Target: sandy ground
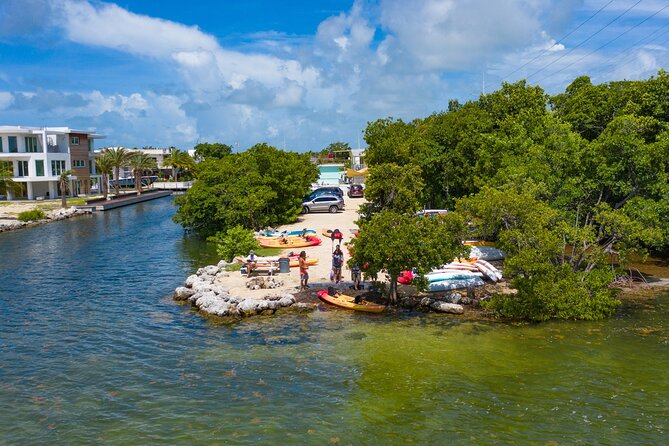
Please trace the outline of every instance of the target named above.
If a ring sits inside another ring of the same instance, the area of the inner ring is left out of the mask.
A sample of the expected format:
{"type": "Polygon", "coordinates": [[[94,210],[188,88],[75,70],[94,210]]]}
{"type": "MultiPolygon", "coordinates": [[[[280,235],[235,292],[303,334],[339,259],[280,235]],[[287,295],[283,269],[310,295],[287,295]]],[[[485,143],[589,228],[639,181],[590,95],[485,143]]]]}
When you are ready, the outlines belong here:
{"type": "Polygon", "coordinates": [[[60,207],[60,200],[50,200],[48,201],[44,201],[36,202],[32,201],[28,202],[0,202],[0,225],[15,222],[19,213],[38,208],[45,210],[47,214],[52,210],[60,207]]]}
{"type": "MultiPolygon", "coordinates": [[[[319,259],[318,264],[309,267],[309,284],[311,289],[315,291],[335,284],[329,280],[333,246],[332,240],[321,235],[322,228],[338,229],[343,233],[342,248],[344,255],[344,264],[348,259],[348,252],[344,245],[353,238],[353,232],[357,227],[354,222],[359,218],[357,212],[364,199],[360,198],[349,198],[345,195],[345,210],[334,214],[326,213],[310,213],[299,217],[296,223],[280,227],[280,230],[300,230],[304,228],[315,230],[322,241],[321,245],[310,247],[285,250],[283,254],[305,250],[308,257],[315,257],[319,259]]],[[[300,280],[299,275],[299,268],[290,268],[290,273],[280,273],[275,276],[283,282],[284,286],[278,289],[249,291],[245,286],[248,279],[237,272],[231,273],[222,284],[230,289],[232,294],[256,294],[260,297],[272,292],[272,295],[278,291],[294,292],[299,289],[300,280]]],[[[352,284],[350,270],[345,266],[342,270],[342,282],[338,285],[339,289],[348,289],[352,284]]]]}

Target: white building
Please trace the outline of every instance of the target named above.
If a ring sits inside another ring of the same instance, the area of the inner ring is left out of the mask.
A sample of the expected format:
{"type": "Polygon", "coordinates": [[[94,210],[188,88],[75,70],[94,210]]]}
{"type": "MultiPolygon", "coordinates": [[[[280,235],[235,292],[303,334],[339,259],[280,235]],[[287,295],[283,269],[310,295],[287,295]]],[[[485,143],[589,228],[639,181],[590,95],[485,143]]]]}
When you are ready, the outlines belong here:
{"type": "Polygon", "coordinates": [[[13,196],[9,191],[7,199],[23,198],[28,200],[55,198],[60,196],[60,188],[58,182],[61,173],[68,170],[72,172],[70,188],[70,195],[88,194],[98,189],[99,177],[96,173],[94,159],[94,140],[104,137],[93,132],[71,129],[67,127],[52,127],[0,126],[0,163],[10,163],[14,181],[25,185],[22,196],[13,196]]]}
{"type": "MultiPolygon", "coordinates": [[[[148,148],[144,149],[127,149],[143,153],[152,158],[156,161],[157,168],[161,171],[162,176],[169,177],[172,173],[172,166],[165,166],[163,162],[166,156],[170,155],[170,148],[148,148]]],[[[125,167],[120,170],[119,175],[121,179],[129,178],[133,178],[134,175],[131,167],[125,167]]],[[[191,157],[195,157],[195,151],[191,149],[186,151],[191,157]]],[[[100,149],[94,154],[97,156],[105,149],[100,149]]],[[[115,146],[110,148],[116,148],[115,146]]]]}

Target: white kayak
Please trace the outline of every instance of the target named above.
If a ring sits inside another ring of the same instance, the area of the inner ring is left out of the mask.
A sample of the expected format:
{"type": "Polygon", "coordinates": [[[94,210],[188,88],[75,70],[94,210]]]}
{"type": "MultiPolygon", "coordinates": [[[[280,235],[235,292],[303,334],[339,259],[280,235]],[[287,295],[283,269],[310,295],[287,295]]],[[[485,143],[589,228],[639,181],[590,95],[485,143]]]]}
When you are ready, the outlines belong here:
{"type": "Polygon", "coordinates": [[[474,265],[488,278],[492,281],[496,282],[502,279],[502,273],[496,268],[488,262],[481,259],[479,259],[474,262],[474,265]]]}
{"type": "Polygon", "coordinates": [[[474,276],[466,279],[440,280],[442,281],[433,282],[428,285],[428,291],[432,292],[447,291],[458,289],[471,287],[480,286],[484,284],[483,280],[478,277],[474,276]]]}
{"type": "Polygon", "coordinates": [[[495,247],[489,246],[470,246],[470,257],[477,258],[488,261],[493,261],[502,260],[506,258],[506,254],[501,250],[495,247]]]}
{"type": "Polygon", "coordinates": [[[444,280],[464,280],[482,276],[483,274],[479,272],[462,271],[446,270],[435,270],[425,275],[425,278],[430,282],[436,282],[444,280]]]}

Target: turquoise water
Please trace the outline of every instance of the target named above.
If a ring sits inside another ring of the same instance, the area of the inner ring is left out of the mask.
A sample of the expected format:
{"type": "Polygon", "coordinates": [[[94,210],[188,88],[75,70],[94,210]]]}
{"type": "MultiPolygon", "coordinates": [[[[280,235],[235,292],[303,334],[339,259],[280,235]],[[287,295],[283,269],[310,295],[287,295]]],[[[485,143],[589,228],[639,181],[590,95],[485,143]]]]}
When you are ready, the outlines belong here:
{"type": "Polygon", "coordinates": [[[642,306],[623,308],[613,320],[593,323],[552,323],[527,327],[468,321],[437,315],[360,315],[324,307],[312,314],[248,319],[231,325],[209,321],[170,299],[170,292],[193,270],[214,260],[212,248],[186,235],[169,219],[175,210],[169,198],[126,208],[0,235],[0,444],[217,444],[535,444],[665,444],[669,425],[669,316],[669,297],[663,296],[642,306]]]}

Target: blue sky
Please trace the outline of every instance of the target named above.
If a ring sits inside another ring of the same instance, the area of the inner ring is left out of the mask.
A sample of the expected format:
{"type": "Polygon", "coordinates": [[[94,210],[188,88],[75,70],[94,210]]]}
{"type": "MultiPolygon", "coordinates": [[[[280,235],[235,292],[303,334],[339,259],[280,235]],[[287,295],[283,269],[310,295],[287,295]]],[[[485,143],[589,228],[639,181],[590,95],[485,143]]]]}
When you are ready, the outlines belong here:
{"type": "Polygon", "coordinates": [[[390,116],[409,120],[446,109],[449,99],[476,100],[484,84],[487,92],[499,88],[501,82],[526,78],[551,93],[561,92],[576,76],[589,75],[595,83],[624,79],[645,79],[667,66],[669,33],[669,0],[591,0],[381,0],[375,1],[313,0],[175,1],[126,0],[112,3],[93,0],[0,0],[0,125],[67,126],[98,131],[108,136],[101,145],[146,146],[190,148],[198,142],[223,142],[242,150],[260,141],[295,151],[318,150],[337,140],[363,146],[362,133],[368,121],[390,116]]]}

